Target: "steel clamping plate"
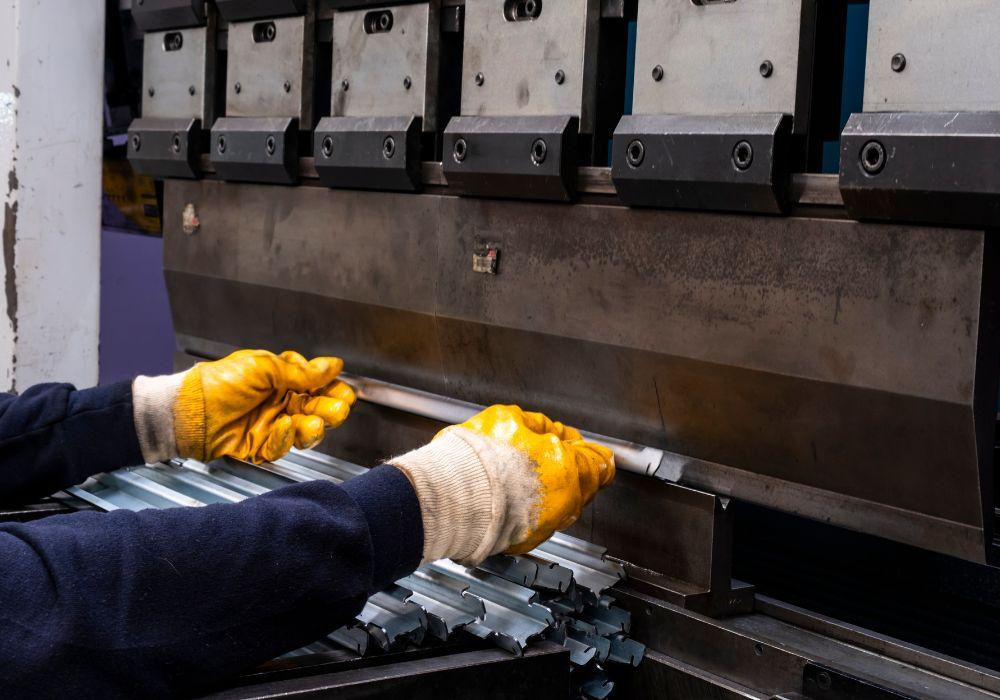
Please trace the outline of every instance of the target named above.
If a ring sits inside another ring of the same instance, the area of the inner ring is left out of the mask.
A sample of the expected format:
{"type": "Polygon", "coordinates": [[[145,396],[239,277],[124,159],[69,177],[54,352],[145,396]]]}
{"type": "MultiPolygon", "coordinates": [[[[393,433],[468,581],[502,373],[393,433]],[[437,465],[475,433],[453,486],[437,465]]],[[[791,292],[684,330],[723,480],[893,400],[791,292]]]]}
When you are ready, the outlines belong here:
{"type": "Polygon", "coordinates": [[[333,23],[333,56],[332,115],[336,117],[391,117],[415,115],[422,118],[427,131],[435,131],[437,81],[438,37],[439,12],[436,2],[414,5],[338,12],[333,23]]]}
{"type": "Polygon", "coordinates": [[[691,0],[644,0],[639,3],[633,114],[639,115],[672,114],[715,116],[754,113],[781,113],[794,115],[796,132],[805,130],[807,122],[815,28],[815,0],[744,0],[696,3],[691,0]]]}
{"type": "Polygon", "coordinates": [[[311,19],[306,16],[233,23],[229,25],[228,48],[228,77],[226,93],[227,117],[294,117],[311,129],[312,75],[313,40],[311,19]]]}
{"type": "Polygon", "coordinates": [[[599,0],[532,0],[533,16],[523,14],[526,3],[509,0],[467,0],[466,5],[461,114],[465,116],[579,116],[581,132],[590,133],[593,127],[597,43],[601,4],[599,0]]]}
{"type": "Polygon", "coordinates": [[[958,111],[971,112],[1000,111],[1000,34],[1000,3],[995,0],[964,0],[944,4],[938,0],[870,0],[870,11],[864,105],[865,112],[928,111],[958,111]]]}
{"type": "Polygon", "coordinates": [[[210,62],[213,58],[208,50],[209,30],[203,27],[147,33],[144,38],[142,115],[146,118],[181,118],[198,119],[210,124],[211,115],[207,113],[212,101],[214,90],[209,77],[210,62]]]}

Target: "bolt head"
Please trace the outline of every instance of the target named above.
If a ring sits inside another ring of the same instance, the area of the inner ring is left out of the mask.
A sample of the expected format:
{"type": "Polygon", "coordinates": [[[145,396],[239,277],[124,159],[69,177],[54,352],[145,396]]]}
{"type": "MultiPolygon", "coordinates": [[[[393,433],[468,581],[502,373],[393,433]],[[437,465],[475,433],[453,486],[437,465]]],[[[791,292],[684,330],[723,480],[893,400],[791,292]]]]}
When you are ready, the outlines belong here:
{"type": "Polygon", "coordinates": [[[155,93],[155,88],[153,87],[149,87],[147,91],[147,93],[151,98],[154,97],[155,93]]]}
{"type": "Polygon", "coordinates": [[[626,149],[626,160],[630,167],[636,168],[640,166],[644,160],[645,150],[643,142],[637,139],[630,142],[626,149]]]}
{"type": "Polygon", "coordinates": [[[194,85],[190,85],[188,90],[189,94],[189,95],[194,96],[196,93],[196,89],[194,85]]]}
{"type": "Polygon", "coordinates": [[[752,146],[748,141],[744,140],[737,143],[733,149],[732,158],[733,163],[737,170],[742,171],[748,170],[752,166],[754,154],[752,146]]]}
{"type": "Polygon", "coordinates": [[[349,80],[345,78],[341,82],[341,89],[345,92],[349,90],[350,84],[349,80]]]}
{"type": "Polygon", "coordinates": [[[478,86],[482,86],[485,81],[485,77],[482,72],[478,72],[475,76],[475,84],[478,86]]]}
{"type": "Polygon", "coordinates": [[[234,89],[237,94],[240,94],[242,90],[242,86],[240,82],[236,82],[234,86],[234,89]]]}
{"type": "Polygon", "coordinates": [[[907,64],[907,60],[904,54],[900,53],[896,53],[891,60],[891,69],[895,72],[899,73],[904,71],[907,64]]]}
{"type": "Polygon", "coordinates": [[[657,64],[652,70],[651,74],[654,81],[659,82],[663,80],[664,74],[664,70],[662,65],[657,64]]]}
{"type": "Polygon", "coordinates": [[[224,154],[226,150],[226,141],[225,137],[220,135],[217,140],[217,150],[219,154],[224,154]]]}
{"type": "Polygon", "coordinates": [[[561,70],[557,70],[554,77],[556,84],[561,85],[565,82],[566,75],[564,71],[560,69],[561,70]]]}
{"type": "Polygon", "coordinates": [[[333,151],[333,138],[330,136],[326,136],[323,140],[321,147],[322,154],[326,158],[331,158],[333,151]]]}
{"type": "Polygon", "coordinates": [[[290,81],[285,81],[283,85],[283,88],[286,93],[288,93],[291,91],[292,85],[290,81]]]}
{"type": "Polygon", "coordinates": [[[759,69],[760,75],[765,78],[768,78],[772,76],[774,71],[774,67],[773,63],[769,60],[765,60],[760,64],[759,69]]]}
{"type": "Polygon", "coordinates": [[[545,162],[547,155],[547,145],[544,139],[539,138],[534,141],[531,148],[531,160],[536,165],[540,165],[545,162]]]}
{"type": "Polygon", "coordinates": [[[453,157],[456,162],[460,163],[464,161],[468,152],[467,142],[462,138],[460,138],[455,141],[453,148],[453,157]]]}
{"type": "Polygon", "coordinates": [[[410,76],[405,76],[403,81],[403,85],[405,90],[410,90],[412,85],[412,80],[410,76]]]}
{"type": "Polygon", "coordinates": [[[142,143],[141,138],[139,134],[133,134],[130,141],[132,147],[134,151],[140,151],[142,143]]]}

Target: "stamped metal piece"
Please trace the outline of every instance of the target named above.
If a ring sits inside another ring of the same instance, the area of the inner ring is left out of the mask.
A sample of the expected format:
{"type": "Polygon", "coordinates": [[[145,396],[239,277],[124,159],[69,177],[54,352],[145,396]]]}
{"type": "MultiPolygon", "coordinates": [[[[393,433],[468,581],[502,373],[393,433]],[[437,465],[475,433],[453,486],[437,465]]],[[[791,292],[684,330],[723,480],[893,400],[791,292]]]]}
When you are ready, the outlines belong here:
{"type": "Polygon", "coordinates": [[[739,0],[735,2],[710,3],[685,0],[644,0],[639,3],[633,114],[639,115],[668,114],[713,116],[760,113],[781,113],[793,115],[795,133],[804,133],[808,124],[815,30],[816,0],[739,0]]]}
{"type": "Polygon", "coordinates": [[[545,116],[568,115],[579,117],[580,132],[591,133],[594,127],[598,36],[601,7],[601,0],[545,0],[537,5],[537,15],[514,20],[501,10],[496,0],[469,0],[466,4],[464,61],[462,88],[462,114],[484,116],[545,116]],[[562,71],[563,82],[552,80],[557,71],[562,71]]]}
{"type": "Polygon", "coordinates": [[[992,0],[965,0],[944,6],[936,0],[871,0],[870,9],[864,103],[865,112],[942,112],[953,111],[975,112],[1000,111],[1000,81],[995,80],[1000,71],[1000,53],[997,49],[996,29],[1000,24],[1000,4],[992,0]]]}
{"type": "Polygon", "coordinates": [[[438,2],[373,9],[369,8],[338,12],[333,23],[333,59],[331,115],[335,117],[417,116],[422,118],[423,129],[431,133],[437,129],[437,105],[440,9],[438,2]],[[381,29],[382,24],[388,25],[388,29],[381,29]],[[345,80],[350,89],[344,89],[345,80]]]}

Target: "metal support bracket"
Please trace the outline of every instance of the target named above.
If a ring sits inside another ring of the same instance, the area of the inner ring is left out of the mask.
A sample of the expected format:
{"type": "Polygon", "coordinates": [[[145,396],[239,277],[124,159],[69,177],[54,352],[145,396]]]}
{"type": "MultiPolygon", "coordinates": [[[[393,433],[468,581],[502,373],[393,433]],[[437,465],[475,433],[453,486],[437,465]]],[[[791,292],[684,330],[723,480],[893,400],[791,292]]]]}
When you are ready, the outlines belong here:
{"type": "Polygon", "coordinates": [[[790,178],[787,155],[792,123],[791,116],[780,114],[754,114],[745,116],[629,115],[622,118],[613,139],[612,178],[620,199],[627,205],[687,209],[702,209],[777,214],[787,209],[790,178]]]}
{"type": "Polygon", "coordinates": [[[142,3],[132,3],[132,16],[138,28],[145,32],[183,28],[203,25],[206,20],[206,0],[144,0],[142,3]]]}
{"type": "Polygon", "coordinates": [[[225,180],[285,184],[296,184],[298,177],[298,119],[282,117],[270,118],[230,117],[218,119],[212,129],[210,143],[211,160],[219,177],[225,180]]]}
{"type": "Polygon", "coordinates": [[[569,116],[541,117],[463,117],[453,117],[445,131],[443,168],[448,184],[467,194],[501,197],[553,200],[570,200],[575,193],[575,180],[579,119],[569,116]]]}
{"type": "Polygon", "coordinates": [[[1000,158],[1000,112],[938,112],[932,113],[898,112],[894,113],[864,113],[852,115],[842,135],[840,183],[843,198],[849,214],[856,219],[892,220],[972,226],[1000,226],[1000,171],[996,168],[1000,158]]]}
{"type": "Polygon", "coordinates": [[[631,587],[681,607],[712,616],[726,616],[754,611],[754,587],[732,580],[732,552],[733,518],[728,499],[675,484],[649,480],[635,474],[619,472],[614,485],[583,516],[569,533],[598,537],[616,557],[624,561],[631,587]],[[649,542],[657,542],[656,547],[649,547],[649,542]]]}
{"type": "Polygon", "coordinates": [[[201,121],[197,119],[141,118],[133,120],[128,130],[128,159],[135,172],[157,178],[175,177],[182,178],[198,178],[202,135],[201,121]]]}
{"type": "Polygon", "coordinates": [[[421,188],[421,161],[420,157],[422,124],[421,117],[402,116],[398,117],[328,117],[321,120],[314,133],[314,162],[320,181],[329,187],[409,191],[415,191],[421,188]]]}
{"type": "Polygon", "coordinates": [[[307,0],[216,0],[215,4],[222,17],[229,22],[234,22],[290,15],[302,14],[307,8],[307,0]]]}

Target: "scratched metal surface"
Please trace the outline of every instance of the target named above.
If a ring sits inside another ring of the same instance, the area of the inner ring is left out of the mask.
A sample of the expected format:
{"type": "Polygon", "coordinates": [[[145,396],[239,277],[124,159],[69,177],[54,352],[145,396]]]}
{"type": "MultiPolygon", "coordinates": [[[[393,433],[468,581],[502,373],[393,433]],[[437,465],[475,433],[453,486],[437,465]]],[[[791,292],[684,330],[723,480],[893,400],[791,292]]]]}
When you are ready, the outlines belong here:
{"type": "Polygon", "coordinates": [[[867,224],[833,219],[750,217],[631,209],[585,204],[572,206],[299,188],[292,190],[204,181],[166,184],[165,273],[182,350],[209,357],[243,345],[340,354],[356,372],[482,404],[514,400],[597,432],[689,455],[691,484],[974,560],[984,557],[981,477],[988,479],[987,410],[976,421],[974,398],[997,394],[989,356],[992,334],[980,330],[983,269],[994,260],[982,231],[867,224]],[[499,276],[473,273],[472,250],[484,241],[502,249],[499,276]],[[197,205],[203,228],[192,237],[180,232],[179,213],[187,201],[197,205]]]}

